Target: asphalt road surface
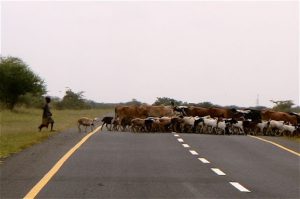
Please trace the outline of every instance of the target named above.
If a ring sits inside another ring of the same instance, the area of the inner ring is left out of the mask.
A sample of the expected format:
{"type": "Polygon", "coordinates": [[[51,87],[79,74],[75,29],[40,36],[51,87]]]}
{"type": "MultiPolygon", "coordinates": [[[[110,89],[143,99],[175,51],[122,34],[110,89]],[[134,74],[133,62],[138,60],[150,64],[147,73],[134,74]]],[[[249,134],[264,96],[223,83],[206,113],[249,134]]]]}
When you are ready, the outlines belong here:
{"type": "MultiPolygon", "coordinates": [[[[283,198],[300,198],[300,157],[269,143],[247,136],[228,136],[197,134],[146,133],[113,132],[103,131],[94,134],[71,155],[49,181],[37,194],[36,198],[152,198],[283,198]]],[[[87,133],[78,133],[76,129],[72,129],[67,132],[61,133],[40,144],[34,146],[5,160],[0,166],[1,178],[1,198],[23,198],[34,187],[62,156],[84,137],[87,133]]],[[[276,142],[299,153],[299,144],[279,138],[276,142]]]]}

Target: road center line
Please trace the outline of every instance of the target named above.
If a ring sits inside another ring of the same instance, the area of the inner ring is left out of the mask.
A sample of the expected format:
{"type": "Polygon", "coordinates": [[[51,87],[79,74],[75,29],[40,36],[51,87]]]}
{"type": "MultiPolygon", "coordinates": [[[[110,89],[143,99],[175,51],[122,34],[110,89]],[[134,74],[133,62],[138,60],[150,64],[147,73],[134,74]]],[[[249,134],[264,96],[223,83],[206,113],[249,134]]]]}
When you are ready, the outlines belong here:
{"type": "Polygon", "coordinates": [[[193,150],[189,150],[192,155],[198,155],[198,153],[197,152],[193,150]]]}
{"type": "Polygon", "coordinates": [[[174,134],[175,137],[179,137],[179,135],[178,134],[174,134]]]}
{"type": "Polygon", "coordinates": [[[240,184],[236,182],[230,182],[231,186],[232,185],[240,191],[243,192],[251,192],[251,191],[247,189],[240,184]]]}
{"type": "Polygon", "coordinates": [[[213,171],[218,175],[226,175],[224,172],[217,168],[211,168],[212,172],[213,171]]]}
{"type": "Polygon", "coordinates": [[[180,138],[176,140],[180,141],[178,142],[184,142],[183,139],[180,138]]]}
{"type": "Polygon", "coordinates": [[[203,158],[199,158],[197,159],[201,161],[201,162],[206,164],[210,163],[207,159],[203,158]]]}
{"type": "Polygon", "coordinates": [[[182,144],[184,148],[189,148],[191,147],[187,144],[182,144]]]}
{"type": "Polygon", "coordinates": [[[296,152],[281,145],[271,141],[258,137],[250,135],[247,135],[250,137],[261,140],[262,141],[269,143],[278,147],[291,153],[300,157],[300,153],[296,152]]]}
{"type": "Polygon", "coordinates": [[[24,198],[25,199],[32,199],[36,197],[36,196],[51,179],[58,171],[62,166],[70,157],[80,146],[84,143],[94,134],[102,127],[100,126],[93,131],[89,133],[84,137],[82,138],[80,142],[79,142],[64,155],[48,172],[32,189],[28,192],[24,198]]]}

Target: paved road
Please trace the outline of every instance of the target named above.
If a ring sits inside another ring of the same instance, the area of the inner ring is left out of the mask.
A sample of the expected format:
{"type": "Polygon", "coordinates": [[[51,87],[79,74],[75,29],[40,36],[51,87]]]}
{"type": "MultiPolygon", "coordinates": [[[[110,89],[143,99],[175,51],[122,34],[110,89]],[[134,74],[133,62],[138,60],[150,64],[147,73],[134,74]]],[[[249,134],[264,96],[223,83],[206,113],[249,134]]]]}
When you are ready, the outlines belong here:
{"type": "MultiPolygon", "coordinates": [[[[37,196],[39,198],[300,198],[300,182],[299,157],[265,142],[246,136],[220,136],[189,134],[178,134],[179,138],[170,133],[140,133],[108,132],[104,131],[95,134],[85,143],[67,160],[63,166],[37,196]],[[240,187],[236,188],[229,182],[235,182],[247,189],[245,193],[240,187]],[[203,163],[204,159],[211,163],[203,163]],[[223,175],[218,175],[218,173],[223,171],[223,175]],[[203,158],[201,162],[198,158],[203,158]]],[[[62,133],[39,145],[33,147],[7,160],[1,167],[1,198],[23,198],[27,193],[55,163],[66,152],[85,135],[69,131],[69,133],[62,133]]]]}

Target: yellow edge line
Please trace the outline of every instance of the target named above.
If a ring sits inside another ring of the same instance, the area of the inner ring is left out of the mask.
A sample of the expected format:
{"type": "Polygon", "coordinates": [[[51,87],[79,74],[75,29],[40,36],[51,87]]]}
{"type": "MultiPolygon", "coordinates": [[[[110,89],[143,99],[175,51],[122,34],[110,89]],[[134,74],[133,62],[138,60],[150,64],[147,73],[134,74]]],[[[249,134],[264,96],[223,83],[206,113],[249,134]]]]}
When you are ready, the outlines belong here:
{"type": "Polygon", "coordinates": [[[282,149],[287,151],[300,157],[300,153],[297,152],[287,148],[281,145],[271,141],[258,137],[249,135],[247,135],[253,138],[259,139],[260,140],[274,145],[282,149]]]}
{"type": "Polygon", "coordinates": [[[102,127],[100,126],[93,131],[88,134],[79,142],[64,155],[48,172],[32,189],[28,192],[24,198],[25,199],[32,199],[36,197],[36,196],[42,189],[50,180],[57,172],[61,167],[76,150],[85,142],[95,133],[102,127]]]}

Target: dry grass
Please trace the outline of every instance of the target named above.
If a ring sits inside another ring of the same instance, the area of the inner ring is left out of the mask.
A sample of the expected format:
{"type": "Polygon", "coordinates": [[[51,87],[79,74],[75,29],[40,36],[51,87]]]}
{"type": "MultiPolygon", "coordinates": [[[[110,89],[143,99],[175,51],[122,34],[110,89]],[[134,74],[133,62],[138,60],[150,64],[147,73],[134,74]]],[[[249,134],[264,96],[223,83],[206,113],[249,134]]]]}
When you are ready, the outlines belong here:
{"type": "Polygon", "coordinates": [[[55,122],[54,126],[55,132],[49,132],[50,129],[44,129],[39,133],[38,128],[41,122],[42,110],[36,109],[27,109],[21,108],[14,111],[4,110],[0,112],[0,158],[8,157],[11,153],[16,153],[34,144],[38,143],[52,135],[53,135],[71,127],[75,127],[78,119],[79,118],[84,116],[93,118],[98,117],[105,114],[114,111],[111,109],[101,109],[79,110],[52,110],[53,118],[55,122]]]}

